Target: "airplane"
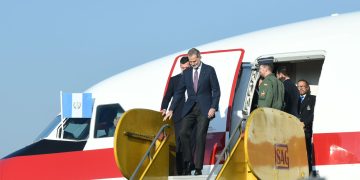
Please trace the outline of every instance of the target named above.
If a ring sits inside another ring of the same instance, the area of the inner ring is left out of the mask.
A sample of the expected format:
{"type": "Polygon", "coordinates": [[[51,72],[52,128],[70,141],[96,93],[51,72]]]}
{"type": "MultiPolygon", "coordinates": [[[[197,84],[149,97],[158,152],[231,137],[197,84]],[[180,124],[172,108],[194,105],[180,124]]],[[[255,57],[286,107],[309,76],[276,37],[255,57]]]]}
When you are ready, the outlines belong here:
{"type": "MultiPolygon", "coordinates": [[[[238,122],[247,119],[251,113],[256,84],[260,76],[256,67],[257,60],[266,57],[274,57],[274,66],[283,65],[289,67],[292,80],[307,79],[311,86],[311,93],[317,96],[314,115],[313,136],[315,163],[314,167],[321,177],[329,179],[339,179],[345,177],[349,179],[357,179],[360,175],[360,126],[358,120],[358,108],[357,104],[360,100],[356,87],[359,62],[356,57],[360,46],[360,12],[356,12],[304,21],[262,30],[224,39],[196,47],[202,52],[202,60],[215,68],[218,76],[222,94],[215,120],[211,121],[208,133],[203,174],[209,173],[211,164],[210,157],[216,143],[220,152],[229,138],[229,134],[234,131],[234,125],[238,122]]],[[[116,112],[124,112],[134,108],[142,108],[160,110],[160,104],[170,78],[180,72],[178,59],[186,54],[185,50],[144,64],[113,76],[96,84],[85,91],[93,94],[94,100],[93,113],[91,118],[67,118],[62,129],[60,115],[56,116],[46,129],[41,133],[34,143],[4,157],[0,161],[0,179],[25,179],[29,178],[46,179],[100,179],[121,178],[125,179],[117,167],[114,158],[114,142],[113,133],[108,132],[109,122],[116,112]]]]}

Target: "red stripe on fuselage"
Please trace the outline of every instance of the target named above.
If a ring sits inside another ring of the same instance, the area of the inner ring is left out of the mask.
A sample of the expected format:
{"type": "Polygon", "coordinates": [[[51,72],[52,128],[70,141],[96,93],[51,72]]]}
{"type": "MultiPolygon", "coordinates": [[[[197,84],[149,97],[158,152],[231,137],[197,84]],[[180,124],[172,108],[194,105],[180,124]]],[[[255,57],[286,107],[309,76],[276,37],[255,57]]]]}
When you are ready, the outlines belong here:
{"type": "MultiPolygon", "coordinates": [[[[12,157],[7,159],[0,160],[0,176],[0,180],[15,179],[90,179],[123,177],[115,162],[113,148],[107,148],[109,149],[104,149],[81,151],[76,151],[60,153],[45,154],[21,156],[12,157]],[[2,170],[2,177],[1,175],[2,170]]],[[[216,133],[209,133],[207,137],[204,164],[208,166],[213,145],[217,142],[221,150],[225,144],[225,132],[218,132],[216,133]]]]}
{"type": "Polygon", "coordinates": [[[314,134],[313,137],[315,157],[315,165],[325,165],[348,164],[356,164],[360,163],[360,132],[338,132],[334,133],[326,133],[314,134]]]}
{"type": "Polygon", "coordinates": [[[78,151],[59,153],[37,155],[21,156],[4,159],[0,161],[2,172],[2,179],[74,179],[85,179],[108,178],[123,177],[116,165],[114,158],[113,148],[108,149],[104,149],[83,151],[78,151]]]}

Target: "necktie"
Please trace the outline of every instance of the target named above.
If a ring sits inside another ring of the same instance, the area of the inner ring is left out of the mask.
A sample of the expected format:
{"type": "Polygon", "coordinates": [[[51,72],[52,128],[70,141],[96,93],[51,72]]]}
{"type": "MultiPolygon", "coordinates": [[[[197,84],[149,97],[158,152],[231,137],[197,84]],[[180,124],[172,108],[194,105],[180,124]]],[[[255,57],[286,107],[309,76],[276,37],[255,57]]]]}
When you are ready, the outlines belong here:
{"type": "Polygon", "coordinates": [[[304,96],[302,95],[300,96],[301,100],[301,104],[303,102],[304,98],[304,96]]]}
{"type": "Polygon", "coordinates": [[[198,89],[197,85],[198,87],[198,69],[196,68],[195,70],[193,79],[194,91],[197,92],[197,87],[198,89]]]}

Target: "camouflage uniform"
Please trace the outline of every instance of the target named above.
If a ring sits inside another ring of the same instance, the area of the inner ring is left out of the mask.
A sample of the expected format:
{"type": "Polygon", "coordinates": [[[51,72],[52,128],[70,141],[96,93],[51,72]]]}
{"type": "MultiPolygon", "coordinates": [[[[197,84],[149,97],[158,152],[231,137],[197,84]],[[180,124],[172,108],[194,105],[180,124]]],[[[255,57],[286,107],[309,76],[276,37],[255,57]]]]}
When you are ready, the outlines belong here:
{"type": "Polygon", "coordinates": [[[274,74],[269,74],[271,75],[266,76],[264,80],[262,82],[259,87],[259,92],[258,107],[268,107],[277,109],[282,110],[283,106],[284,98],[284,87],[283,83],[274,76],[274,74]]]}

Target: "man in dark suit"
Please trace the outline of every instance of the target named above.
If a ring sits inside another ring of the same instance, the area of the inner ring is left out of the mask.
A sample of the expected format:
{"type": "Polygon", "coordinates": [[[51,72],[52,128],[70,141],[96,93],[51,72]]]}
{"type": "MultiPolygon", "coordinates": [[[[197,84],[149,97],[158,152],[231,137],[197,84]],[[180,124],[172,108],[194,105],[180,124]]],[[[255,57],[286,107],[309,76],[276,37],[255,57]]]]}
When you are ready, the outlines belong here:
{"type": "Polygon", "coordinates": [[[311,143],[312,135],[312,129],[314,114],[314,108],[316,100],[316,96],[310,95],[310,90],[309,83],[305,80],[299,80],[297,84],[300,96],[299,101],[299,118],[302,123],[303,123],[306,141],[306,146],[308,157],[309,173],[313,172],[312,171],[312,164],[313,166],[312,159],[312,141],[311,143]]]}
{"type": "MultiPolygon", "coordinates": [[[[182,115],[181,117],[183,107],[185,102],[185,94],[182,94],[181,99],[174,110],[173,118],[175,131],[176,151],[176,167],[178,175],[181,175],[183,171],[183,161],[181,147],[180,134],[182,115]]],[[[180,61],[180,67],[182,72],[181,73],[175,76],[171,77],[167,90],[164,97],[163,98],[161,106],[162,115],[164,116],[165,114],[172,97],[173,97],[176,88],[184,70],[190,67],[188,57],[182,57],[180,61]]]]}
{"type": "Polygon", "coordinates": [[[285,91],[284,102],[284,111],[297,117],[298,115],[298,107],[299,91],[296,86],[294,82],[290,79],[287,68],[284,66],[280,66],[282,67],[278,67],[276,71],[276,75],[279,80],[283,82],[285,91]]]}
{"type": "Polygon", "coordinates": [[[216,73],[214,68],[201,62],[201,56],[199,50],[193,48],[189,50],[188,55],[189,61],[192,68],[186,69],[183,73],[174,96],[173,101],[166,116],[165,115],[164,120],[173,115],[173,111],[176,107],[179,101],[181,101],[181,96],[186,90],[188,94],[188,98],[184,105],[182,113],[184,117],[180,134],[182,144],[185,166],[184,175],[190,175],[191,173],[190,163],[191,159],[191,142],[190,140],[192,131],[196,124],[196,139],[195,162],[195,175],[201,175],[203,166],[206,138],[208,128],[210,119],[214,118],[216,110],[217,112],[220,98],[220,88],[216,73]]]}

